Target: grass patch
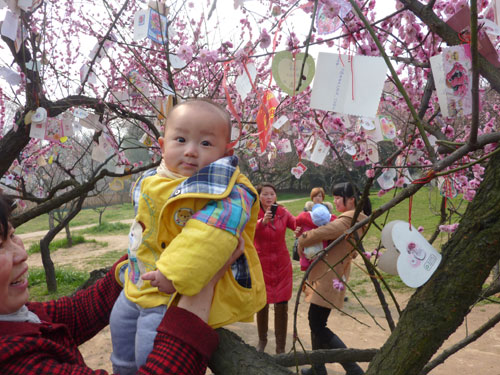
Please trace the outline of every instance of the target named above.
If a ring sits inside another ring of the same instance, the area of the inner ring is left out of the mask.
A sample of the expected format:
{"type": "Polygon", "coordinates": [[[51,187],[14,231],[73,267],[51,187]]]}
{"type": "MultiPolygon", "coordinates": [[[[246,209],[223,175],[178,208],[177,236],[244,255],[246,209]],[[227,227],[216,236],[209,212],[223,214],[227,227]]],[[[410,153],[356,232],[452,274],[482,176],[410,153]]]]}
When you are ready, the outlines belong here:
{"type": "Polygon", "coordinates": [[[87,280],[89,276],[88,272],[80,271],[67,267],[59,267],[55,269],[57,283],[58,287],[57,291],[53,293],[49,293],[47,289],[44,269],[40,267],[30,267],[28,279],[29,283],[30,301],[46,301],[59,298],[72,293],[82,284],[87,280]]]}
{"type": "MultiPolygon", "coordinates": [[[[60,239],[54,240],[49,244],[49,249],[51,252],[57,250],[61,248],[69,248],[67,238],[60,239]]],[[[78,235],[76,236],[72,236],[73,246],[77,245],[81,243],[90,242],[97,242],[94,240],[87,240],[82,236],[78,235]]],[[[28,255],[36,253],[40,253],[40,242],[36,242],[31,245],[27,251],[28,255]]]]}
{"type": "MultiPolygon", "coordinates": [[[[125,204],[109,206],[103,214],[102,220],[108,222],[117,221],[127,219],[131,219],[135,217],[134,209],[131,203],[123,203],[125,204]]],[[[27,222],[16,228],[16,233],[19,234],[29,233],[39,231],[48,231],[49,227],[48,214],[44,214],[39,216],[36,218],[27,222]]],[[[74,219],[70,223],[70,227],[73,227],[85,225],[94,225],[98,220],[98,213],[94,210],[90,208],[82,209],[74,219]]]]}
{"type": "Polygon", "coordinates": [[[130,229],[130,225],[125,223],[117,222],[109,223],[111,222],[102,222],[101,225],[94,225],[90,227],[77,231],[77,233],[82,234],[105,235],[110,234],[123,235],[127,235],[130,229]]]}

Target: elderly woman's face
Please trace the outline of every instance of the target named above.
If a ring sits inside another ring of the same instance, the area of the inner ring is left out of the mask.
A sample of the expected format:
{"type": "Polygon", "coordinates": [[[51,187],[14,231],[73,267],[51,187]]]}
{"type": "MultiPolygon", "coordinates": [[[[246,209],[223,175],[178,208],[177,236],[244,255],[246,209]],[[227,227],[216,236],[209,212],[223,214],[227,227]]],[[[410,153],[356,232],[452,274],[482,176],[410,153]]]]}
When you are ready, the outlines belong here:
{"type": "Polygon", "coordinates": [[[20,309],[28,300],[29,295],[28,288],[28,266],[26,262],[27,258],[27,254],[22,241],[14,232],[14,228],[9,225],[8,232],[6,238],[0,237],[0,314],[8,314],[13,313],[20,309]]]}

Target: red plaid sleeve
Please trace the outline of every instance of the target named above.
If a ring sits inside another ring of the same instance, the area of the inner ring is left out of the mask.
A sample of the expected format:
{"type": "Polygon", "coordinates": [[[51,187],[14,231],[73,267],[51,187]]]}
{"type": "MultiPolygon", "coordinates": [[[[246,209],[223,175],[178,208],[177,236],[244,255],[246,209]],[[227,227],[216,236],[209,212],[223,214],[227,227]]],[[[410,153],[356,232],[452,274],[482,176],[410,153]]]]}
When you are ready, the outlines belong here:
{"type": "Polygon", "coordinates": [[[139,374],[159,374],[200,375],[205,374],[207,366],[208,360],[216,349],[218,345],[218,336],[216,332],[204,322],[195,315],[183,309],[173,306],[171,306],[167,311],[162,322],[158,328],[158,335],[156,336],[154,349],[148,358],[146,365],[140,368],[139,374]]]}
{"type": "Polygon", "coordinates": [[[78,346],[91,338],[109,324],[109,319],[112,308],[122,288],[117,282],[115,278],[115,266],[126,258],[122,257],[112,268],[105,277],[98,281],[92,286],[84,290],[80,291],[73,297],[63,297],[56,301],[51,301],[44,304],[46,312],[54,323],[61,323],[66,325],[78,346]]]}

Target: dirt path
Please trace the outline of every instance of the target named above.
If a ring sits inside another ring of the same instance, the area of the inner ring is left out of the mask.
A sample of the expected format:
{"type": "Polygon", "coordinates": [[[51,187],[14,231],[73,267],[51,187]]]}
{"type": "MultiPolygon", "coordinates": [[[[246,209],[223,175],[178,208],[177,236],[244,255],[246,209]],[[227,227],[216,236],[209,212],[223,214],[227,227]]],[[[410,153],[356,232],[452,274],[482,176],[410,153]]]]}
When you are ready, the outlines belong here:
{"type": "MultiPolygon", "coordinates": [[[[370,284],[366,283],[361,298],[362,302],[383,328],[378,327],[351,295],[345,306],[346,312],[367,325],[362,325],[346,315],[338,312],[331,313],[328,327],[339,335],[349,347],[360,348],[379,348],[390,334],[380,307],[370,284]]],[[[432,375],[479,374],[500,375],[500,324],[451,358],[431,372],[432,375]]],[[[52,258],[56,265],[71,265],[77,268],[82,268],[97,257],[110,251],[121,250],[125,251],[128,243],[128,236],[99,236],[95,239],[108,242],[108,246],[104,248],[84,244],[72,249],[61,249],[54,253],[52,258]]],[[[109,329],[105,329],[90,341],[81,346],[81,351],[89,366],[95,369],[104,369],[111,371],[109,360],[111,346],[109,329]]],[[[471,333],[499,311],[498,305],[490,304],[476,307],[465,322],[449,339],[442,347],[446,348],[464,338],[467,332],[471,333]]],[[[299,304],[297,323],[299,338],[306,349],[310,349],[310,341],[307,314],[308,305],[303,302],[299,304]]],[[[250,345],[257,345],[257,331],[255,323],[237,323],[227,327],[239,335],[250,345]]],[[[270,313],[269,342],[266,351],[271,354],[275,351],[274,336],[274,312],[272,307],[270,313]]],[[[294,296],[289,305],[289,313],[287,350],[291,350],[293,320],[292,313],[295,301],[294,296]]],[[[345,373],[340,365],[330,363],[327,367],[330,375],[341,375],[345,373]]],[[[404,306],[412,293],[395,292],[399,303],[404,306]]],[[[41,266],[40,256],[32,255],[29,260],[29,266],[41,266]]],[[[353,279],[364,277],[362,272],[353,272],[353,279]]],[[[367,363],[361,363],[362,368],[366,369],[367,363]]],[[[397,314],[393,310],[394,318],[397,314]]],[[[296,350],[301,350],[299,345],[296,350]]]]}

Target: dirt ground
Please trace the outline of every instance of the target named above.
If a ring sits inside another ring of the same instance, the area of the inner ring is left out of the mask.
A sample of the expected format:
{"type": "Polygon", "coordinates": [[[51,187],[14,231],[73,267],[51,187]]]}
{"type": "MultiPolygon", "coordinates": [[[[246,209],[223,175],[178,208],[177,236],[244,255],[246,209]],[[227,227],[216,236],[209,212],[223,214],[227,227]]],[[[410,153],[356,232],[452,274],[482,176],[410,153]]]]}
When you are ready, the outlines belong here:
{"type": "MultiPolygon", "coordinates": [[[[364,324],[362,324],[345,314],[333,312],[330,317],[328,326],[350,347],[360,349],[381,347],[390,334],[381,309],[371,286],[366,286],[367,294],[361,298],[363,304],[380,326],[363,310],[353,296],[348,294],[349,298],[344,307],[345,311],[364,324]]],[[[500,375],[500,325],[497,325],[473,343],[452,356],[443,364],[431,371],[431,375],[479,374],[500,375]]],[[[108,242],[108,246],[104,248],[83,244],[80,249],[59,250],[51,256],[56,265],[71,265],[76,268],[86,269],[85,264],[108,251],[126,250],[128,242],[127,236],[98,236],[96,240],[108,242]]],[[[111,366],[109,360],[111,344],[109,329],[105,329],[99,334],[80,348],[88,365],[95,369],[105,369],[111,372],[111,366]]],[[[461,340],[500,311],[499,306],[494,303],[475,307],[465,322],[443,345],[442,350],[461,340]]],[[[308,303],[301,302],[298,309],[297,326],[300,341],[306,349],[311,349],[307,316],[308,303]]],[[[255,323],[237,323],[226,327],[242,337],[244,341],[251,345],[257,345],[257,328],[255,323]]],[[[292,341],[294,296],[289,304],[288,338],[286,350],[292,350],[292,341]]],[[[271,307],[270,313],[269,342],[265,352],[274,354],[274,312],[271,307]]],[[[345,373],[340,365],[330,363],[327,367],[329,375],[341,375],[345,373]]],[[[395,292],[400,306],[404,306],[411,296],[411,292],[395,292]]],[[[41,266],[40,255],[30,255],[29,266],[41,266]]],[[[38,238],[28,235],[23,235],[25,242],[29,242],[38,238]]],[[[360,363],[361,367],[367,368],[368,363],[360,363]]],[[[296,350],[301,350],[299,342],[296,350]]],[[[394,309],[393,318],[397,316],[394,309]]]]}

